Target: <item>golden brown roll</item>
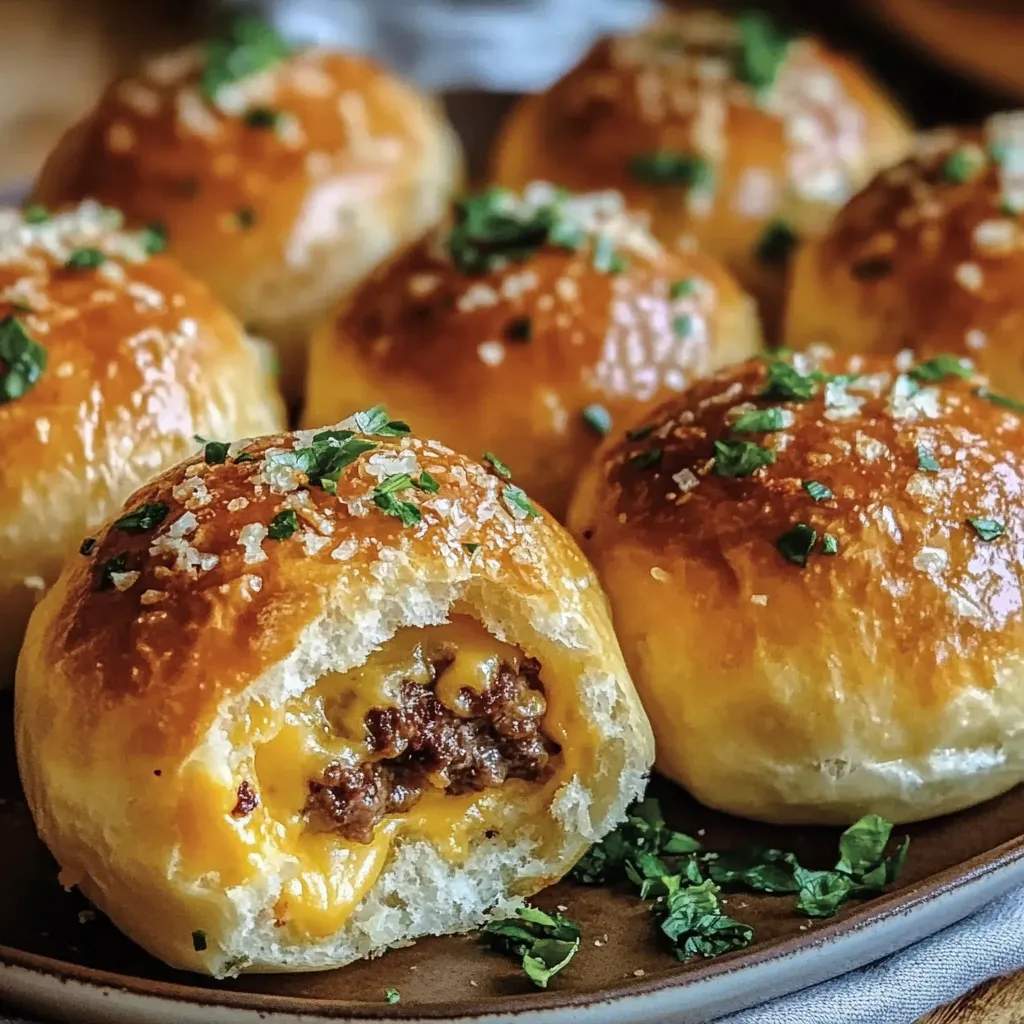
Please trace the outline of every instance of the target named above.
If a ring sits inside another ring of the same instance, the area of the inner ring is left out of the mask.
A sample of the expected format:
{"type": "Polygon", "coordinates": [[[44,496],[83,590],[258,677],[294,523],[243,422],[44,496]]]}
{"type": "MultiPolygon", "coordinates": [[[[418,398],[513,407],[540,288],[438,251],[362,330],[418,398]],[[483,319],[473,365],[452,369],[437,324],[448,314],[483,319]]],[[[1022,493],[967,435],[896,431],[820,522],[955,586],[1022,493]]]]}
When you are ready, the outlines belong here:
{"type": "Polygon", "coordinates": [[[281,428],[284,410],[266,361],[219,302],[171,259],[147,253],[148,236],[120,231],[121,214],[89,202],[56,217],[39,208],[0,210],[0,558],[0,688],[10,684],[25,625],[33,606],[87,534],[147,478],[196,449],[195,435],[227,439],[281,428]]]}
{"type": "Polygon", "coordinates": [[[792,38],[760,12],[737,16],[700,8],[664,14],[637,34],[601,40],[578,66],[545,92],[522,100],[503,129],[492,166],[496,181],[513,188],[538,178],[579,190],[610,187],[623,191],[629,205],[649,211],[655,233],[668,244],[693,237],[728,266],[760,301],[768,330],[774,334],[781,313],[784,267],[795,239],[820,233],[835,210],[878,169],[902,157],[910,143],[909,125],[865,70],[810,37],[792,38]]]}
{"type": "Polygon", "coordinates": [[[167,471],[134,494],[87,555],[73,560],[33,616],[17,673],[16,720],[19,765],[29,806],[67,885],[76,885],[136,941],[173,966],[216,974],[330,968],[424,935],[465,930],[563,875],[640,793],[654,753],[650,729],[626,671],[597,578],[567,533],[502,476],[435,443],[416,439],[378,407],[332,429],[262,437],[212,463],[201,454],[167,471]]]}
{"type": "Polygon", "coordinates": [[[727,272],[704,254],[666,252],[624,208],[616,192],[567,197],[540,183],[519,194],[494,188],[460,201],[453,222],[432,232],[364,283],[315,333],[312,344],[304,421],[309,425],[333,421],[368,395],[381,395],[393,412],[461,451],[502,453],[527,491],[559,518],[563,515],[577,473],[609,428],[633,418],[643,406],[682,388],[691,377],[752,354],[761,347],[758,322],[751,303],[727,272]]]}
{"type": "Polygon", "coordinates": [[[1024,209],[1024,112],[997,114],[980,129],[945,129],[924,135],[913,157],[880,174],[841,210],[827,235],[803,249],[796,260],[786,319],[786,343],[797,348],[823,341],[841,351],[892,354],[909,347],[923,355],[946,352],[967,356],[1002,389],[1017,398],[1024,398],[1024,297],[1020,285],[1024,267],[1024,238],[1020,214],[1024,209]]]}
{"type": "Polygon", "coordinates": [[[569,520],[607,589],[623,651],[656,732],[658,768],[712,808],[770,822],[845,824],[870,811],[896,821],[921,819],[965,808],[1007,790],[1024,778],[1024,425],[1020,406],[995,393],[952,355],[918,363],[906,352],[895,358],[755,359],[695,385],[604,448],[583,477],[569,520]]]}
{"type": "Polygon", "coordinates": [[[295,398],[301,385],[306,340],[313,321],[378,262],[440,218],[461,170],[456,138],[436,106],[376,64],[358,56],[312,48],[292,51],[263,22],[247,19],[235,23],[227,37],[148,60],[133,76],[114,81],[91,116],[69,131],[46,162],[35,188],[37,200],[54,206],[88,196],[122,208],[132,225],[161,224],[171,251],[218,294],[252,331],[275,341],[281,353],[286,391],[295,398]]]}

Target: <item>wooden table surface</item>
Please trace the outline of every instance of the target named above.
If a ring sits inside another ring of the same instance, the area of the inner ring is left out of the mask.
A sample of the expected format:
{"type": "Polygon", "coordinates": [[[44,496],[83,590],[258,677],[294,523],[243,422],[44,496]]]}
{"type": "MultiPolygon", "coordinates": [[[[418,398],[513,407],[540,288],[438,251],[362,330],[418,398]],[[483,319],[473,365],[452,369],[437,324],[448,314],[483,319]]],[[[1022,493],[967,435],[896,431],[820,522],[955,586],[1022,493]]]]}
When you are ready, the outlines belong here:
{"type": "Polygon", "coordinates": [[[919,1024],[1022,1024],[1024,1020],[1024,971],[985,984],[950,1004],[926,1016],[919,1024]]]}

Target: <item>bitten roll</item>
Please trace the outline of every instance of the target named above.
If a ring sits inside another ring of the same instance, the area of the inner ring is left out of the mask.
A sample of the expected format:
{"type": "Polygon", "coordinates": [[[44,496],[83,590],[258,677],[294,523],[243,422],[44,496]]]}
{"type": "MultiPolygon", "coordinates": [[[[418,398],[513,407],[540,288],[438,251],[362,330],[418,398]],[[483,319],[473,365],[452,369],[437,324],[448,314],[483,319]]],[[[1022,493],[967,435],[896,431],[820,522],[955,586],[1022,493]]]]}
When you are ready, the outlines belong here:
{"type": "Polygon", "coordinates": [[[808,356],[752,360],[687,389],[600,453],[583,478],[568,520],[610,594],[617,633],[658,739],[658,768],[710,806],[746,817],[782,823],[847,824],[870,812],[898,822],[921,819],[965,808],[1014,787],[1024,774],[1024,407],[997,393],[953,355],[918,361],[907,351],[894,360],[808,356]]]}
{"type": "Polygon", "coordinates": [[[19,767],[37,828],[59,863],[64,884],[78,886],[127,934],[170,965],[214,974],[330,968],[421,936],[469,929],[514,897],[529,895],[564,874],[640,792],[653,756],[650,728],[624,666],[597,579],[569,536],[507,479],[433,442],[419,441],[377,407],[336,428],[265,437],[233,449],[209,447],[139,490],[99,535],[94,549],[72,562],[34,616],[18,670],[16,715],[19,767]]]}

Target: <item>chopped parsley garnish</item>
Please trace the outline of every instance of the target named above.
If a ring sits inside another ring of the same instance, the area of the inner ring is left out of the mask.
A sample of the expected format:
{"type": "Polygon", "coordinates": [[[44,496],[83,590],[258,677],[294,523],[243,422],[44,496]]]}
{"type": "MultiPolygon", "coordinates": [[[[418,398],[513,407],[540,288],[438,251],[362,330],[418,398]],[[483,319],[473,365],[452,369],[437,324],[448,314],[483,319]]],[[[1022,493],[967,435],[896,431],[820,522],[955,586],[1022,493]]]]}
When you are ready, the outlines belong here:
{"type": "Polygon", "coordinates": [[[431,475],[427,470],[422,470],[418,478],[413,480],[413,486],[420,490],[430,493],[435,494],[439,492],[440,485],[436,478],[431,475]]]}
{"type": "Polygon", "coordinates": [[[232,461],[237,464],[256,462],[256,458],[254,454],[247,452],[243,452],[236,455],[232,461]]]}
{"type": "Polygon", "coordinates": [[[532,322],[529,316],[523,316],[511,320],[506,326],[504,333],[506,339],[515,342],[527,342],[531,340],[532,336],[532,322]]]}
{"type": "Polygon", "coordinates": [[[997,520],[985,518],[972,518],[967,521],[972,527],[982,541],[991,542],[1003,535],[1006,531],[1005,525],[997,520]]]}
{"type": "Polygon", "coordinates": [[[776,220],[767,227],[758,242],[755,250],[757,259],[762,262],[772,264],[783,264],[787,262],[799,239],[791,227],[781,220],[776,220]]]}
{"type": "Polygon", "coordinates": [[[26,224],[39,224],[44,223],[49,220],[51,215],[49,210],[45,205],[39,204],[32,204],[23,209],[23,219],[26,224]]]}
{"type": "Polygon", "coordinates": [[[291,538],[298,529],[299,525],[298,515],[294,509],[283,509],[274,516],[268,528],[268,538],[277,541],[283,541],[291,538]]]}
{"type": "Polygon", "coordinates": [[[817,382],[814,376],[803,374],[790,364],[782,360],[776,360],[766,364],[766,383],[759,396],[766,399],[788,401],[809,401],[817,392],[817,382]]]}
{"type": "Polygon", "coordinates": [[[714,446],[715,451],[714,466],[715,474],[722,477],[746,477],[758,470],[775,462],[775,452],[751,441],[715,441],[714,446]]]}
{"type": "Polygon", "coordinates": [[[404,436],[410,434],[410,429],[407,423],[397,420],[390,420],[384,406],[378,405],[354,414],[353,418],[359,432],[370,435],[387,436],[404,436]]]}
{"type": "Polygon", "coordinates": [[[574,252],[580,250],[586,241],[585,233],[566,219],[559,199],[532,209],[523,208],[514,193],[499,187],[492,187],[459,200],[455,203],[455,222],[447,241],[447,251],[458,269],[466,273],[481,273],[499,269],[511,262],[523,262],[548,243],[574,252]]]}
{"type": "Polygon", "coordinates": [[[628,460],[630,465],[637,469],[642,470],[654,467],[659,465],[663,456],[663,450],[660,448],[654,448],[646,451],[634,454],[628,460]]]}
{"type": "Polygon", "coordinates": [[[0,404],[22,397],[37,384],[47,366],[48,356],[47,350],[32,337],[22,322],[16,316],[9,316],[0,321],[0,404]]]}
{"type": "Polygon", "coordinates": [[[802,487],[815,502],[820,502],[830,500],[834,497],[834,492],[827,485],[815,480],[803,480],[802,487]]]}
{"type": "Polygon", "coordinates": [[[918,364],[909,370],[909,376],[919,382],[938,382],[950,378],[970,379],[974,374],[973,369],[956,356],[943,354],[918,364]]]}
{"type": "Polygon", "coordinates": [[[602,273],[616,274],[623,272],[626,268],[626,260],[615,248],[614,240],[609,235],[598,235],[594,243],[592,258],[593,266],[602,273]]]}
{"type": "Polygon", "coordinates": [[[876,815],[866,815],[840,835],[838,863],[830,870],[811,870],[802,866],[794,853],[752,846],[720,853],[704,851],[697,840],[667,828],[657,800],[649,798],[629,809],[626,822],[589,850],[572,871],[573,879],[584,884],[613,884],[626,879],[638,887],[641,900],[654,899],[653,914],[676,956],[683,961],[694,956],[714,956],[748,945],[753,935],[750,927],[723,915],[718,898],[719,889],[797,896],[796,909],[812,917],[831,917],[845,900],[876,895],[897,878],[903,868],[910,841],[906,837],[892,855],[885,856],[893,825],[876,815]]]}
{"type": "Polygon", "coordinates": [[[918,445],[916,449],[919,470],[925,472],[939,472],[940,466],[930,451],[922,445],[918,445]]]}
{"type": "Polygon", "coordinates": [[[464,542],[462,545],[469,555],[473,556],[480,546],[479,542],[464,542]]]}
{"type": "Polygon", "coordinates": [[[385,998],[388,1004],[394,1005],[399,1003],[401,999],[399,991],[393,988],[389,988],[385,990],[385,998]]]}
{"type": "Polygon", "coordinates": [[[552,978],[567,966],[580,948],[581,932],[579,925],[558,914],[552,916],[534,907],[521,907],[516,909],[516,917],[490,923],[482,930],[494,949],[521,960],[524,972],[537,987],[546,989],[552,978]]]}
{"type": "Polygon", "coordinates": [[[149,255],[155,255],[165,251],[167,244],[167,230],[165,224],[158,222],[153,222],[145,227],[141,233],[141,241],[144,251],[149,255]]]}
{"type": "Polygon", "coordinates": [[[289,49],[283,38],[266,22],[256,17],[242,17],[231,20],[222,36],[208,40],[205,46],[205,59],[200,88],[208,100],[215,102],[220,89],[273,66],[288,57],[289,49]]]}
{"type": "Polygon", "coordinates": [[[397,492],[411,488],[413,484],[411,477],[407,474],[397,474],[386,479],[374,488],[373,493],[374,502],[385,514],[398,518],[404,527],[413,526],[421,522],[422,516],[418,507],[414,504],[397,497],[397,492]]]}
{"type": "Polygon", "coordinates": [[[107,261],[107,256],[101,250],[91,247],[82,247],[71,252],[64,264],[65,269],[74,270],[89,270],[97,268],[107,261]]]}
{"type": "Polygon", "coordinates": [[[680,338],[685,338],[690,336],[693,332],[695,323],[695,317],[691,314],[686,314],[675,317],[673,321],[673,329],[676,336],[680,338]]]}
{"type": "Polygon", "coordinates": [[[768,15],[759,11],[749,11],[739,14],[736,23],[740,38],[741,47],[736,66],[737,77],[751,86],[759,96],[765,96],[771,89],[786,58],[791,40],[787,34],[780,30],[768,15]]]}
{"type": "MultiPolygon", "coordinates": [[[[267,464],[288,466],[306,474],[310,484],[319,486],[331,494],[337,494],[337,484],[344,469],[355,461],[360,455],[377,447],[377,443],[358,437],[351,430],[325,430],[314,435],[310,446],[267,456],[267,464]]],[[[236,458],[234,462],[253,461],[253,457],[243,453],[236,458]]],[[[388,416],[380,409],[385,421],[388,416]]]]}
{"type": "Polygon", "coordinates": [[[632,158],[629,163],[629,171],[633,178],[647,184],[663,186],[685,186],[703,190],[709,188],[713,184],[714,176],[712,165],[706,158],[698,154],[664,150],[632,158]]]}
{"type": "Polygon", "coordinates": [[[269,107],[257,106],[248,109],[243,116],[243,122],[248,127],[263,130],[275,130],[282,116],[280,111],[269,107]]]}
{"type": "Polygon", "coordinates": [[[244,230],[250,229],[256,223],[256,215],[255,210],[251,207],[246,206],[237,209],[234,214],[236,223],[238,227],[244,230]]]}
{"type": "Polygon", "coordinates": [[[779,537],[776,542],[776,546],[785,559],[803,568],[807,565],[808,558],[817,542],[817,531],[807,524],[799,523],[779,537]]]}
{"type": "Polygon", "coordinates": [[[208,947],[205,932],[200,930],[196,930],[191,933],[193,947],[194,951],[199,952],[205,951],[208,947]]]}
{"type": "Polygon", "coordinates": [[[764,409],[751,411],[744,413],[733,422],[730,429],[737,433],[763,433],[776,431],[784,429],[786,422],[785,411],[777,407],[772,407],[764,409]]]}
{"type": "Polygon", "coordinates": [[[483,453],[483,460],[489,464],[497,475],[506,480],[511,480],[512,474],[510,467],[506,464],[492,452],[488,451],[483,453]]]}
{"type": "Polygon", "coordinates": [[[958,147],[947,157],[942,169],[942,175],[948,181],[953,183],[962,184],[972,180],[986,168],[986,154],[981,148],[975,145],[967,144],[958,147]]]}
{"type": "Polygon", "coordinates": [[[657,424],[651,424],[640,427],[627,430],[625,435],[628,440],[633,441],[643,440],[652,434],[657,424]]]}
{"type": "Polygon", "coordinates": [[[104,562],[100,567],[99,574],[98,589],[102,591],[114,589],[114,574],[125,572],[128,566],[128,552],[123,552],[104,562]]]}
{"type": "Polygon", "coordinates": [[[977,387],[974,392],[975,395],[997,406],[1008,409],[1015,412],[1024,413],[1024,403],[1010,397],[992,391],[985,387],[977,387]]]}
{"type": "Polygon", "coordinates": [[[599,404],[590,404],[583,409],[581,415],[586,426],[599,436],[606,436],[612,428],[612,419],[608,409],[599,404]]]}
{"type": "Polygon", "coordinates": [[[207,465],[217,465],[224,464],[227,459],[227,455],[230,448],[230,442],[226,442],[208,441],[197,434],[195,440],[204,444],[204,460],[207,465]]]}
{"type": "Polygon", "coordinates": [[[509,485],[502,490],[502,494],[505,500],[508,504],[517,508],[526,513],[527,517],[531,518],[540,516],[540,512],[533,504],[522,489],[516,486],[509,485]]]}
{"type": "Polygon", "coordinates": [[[838,538],[829,533],[824,533],[822,543],[822,553],[826,555],[836,555],[839,550],[839,545],[838,538]]]}
{"type": "Polygon", "coordinates": [[[84,539],[80,546],[79,551],[80,554],[87,557],[91,555],[95,549],[97,544],[97,539],[93,537],[89,537],[84,539]]]}
{"type": "Polygon", "coordinates": [[[669,289],[669,297],[674,300],[694,295],[698,289],[698,283],[697,279],[691,278],[685,278],[671,283],[669,289]]]}
{"type": "Polygon", "coordinates": [[[114,522],[113,527],[120,531],[134,534],[148,532],[159,526],[169,514],[169,506],[161,501],[143,504],[114,522]]]}

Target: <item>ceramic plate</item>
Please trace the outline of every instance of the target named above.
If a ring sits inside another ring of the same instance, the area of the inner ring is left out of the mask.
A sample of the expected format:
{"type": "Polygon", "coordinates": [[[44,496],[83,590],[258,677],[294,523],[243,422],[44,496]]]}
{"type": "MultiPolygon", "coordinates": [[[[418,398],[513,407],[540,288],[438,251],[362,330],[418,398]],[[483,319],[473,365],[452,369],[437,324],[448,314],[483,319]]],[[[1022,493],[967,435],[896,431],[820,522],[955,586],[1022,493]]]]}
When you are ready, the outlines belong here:
{"type": "MultiPolygon", "coordinates": [[[[1024,812],[1024,788],[963,814],[908,827],[912,841],[906,869],[895,890],[880,899],[848,905],[835,920],[813,922],[792,912],[793,897],[727,896],[727,912],[755,927],[755,943],[746,950],[711,961],[677,963],[658,942],[648,908],[630,893],[562,883],[543,893],[536,902],[549,911],[561,906],[584,927],[583,949],[547,993],[534,989],[514,962],[490,951],[475,935],[433,939],[338,971],[298,975],[256,976],[220,983],[168,969],[135,947],[76,894],[64,892],[56,882],[56,867],[36,837],[20,792],[10,745],[11,717],[9,697],[0,704],[0,912],[0,996],[22,1009],[62,1020],[166,1024],[206,1024],[337,1020],[503,1022],[612,1024],[704,1021],[835,976],[894,951],[953,922],[1024,881],[1024,838],[1017,835],[1024,812]],[[392,1007],[384,1000],[388,987],[400,991],[401,1003],[392,1007]]],[[[836,857],[836,830],[774,828],[745,822],[705,810],[666,782],[652,786],[673,826],[702,836],[708,848],[725,849],[750,843],[793,850],[808,866],[831,866],[836,857]]]]}

